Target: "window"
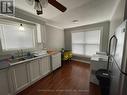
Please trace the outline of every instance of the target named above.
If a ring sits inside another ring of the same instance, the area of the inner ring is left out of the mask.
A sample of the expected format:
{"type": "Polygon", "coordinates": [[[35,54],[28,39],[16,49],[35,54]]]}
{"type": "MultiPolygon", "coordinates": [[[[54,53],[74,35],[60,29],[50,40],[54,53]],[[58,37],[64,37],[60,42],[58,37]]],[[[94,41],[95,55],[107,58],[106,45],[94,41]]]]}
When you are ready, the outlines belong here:
{"type": "Polygon", "coordinates": [[[101,30],[94,30],[92,31],[77,32],[72,32],[72,51],[75,55],[76,54],[82,55],[91,56],[97,52],[99,52],[100,48],[100,42],[101,30]]]}
{"type": "Polygon", "coordinates": [[[11,50],[22,49],[33,48],[35,47],[34,32],[34,28],[29,27],[28,29],[28,27],[24,27],[24,31],[20,31],[19,29],[19,26],[13,25],[0,25],[0,33],[2,48],[4,50],[11,50]]]}

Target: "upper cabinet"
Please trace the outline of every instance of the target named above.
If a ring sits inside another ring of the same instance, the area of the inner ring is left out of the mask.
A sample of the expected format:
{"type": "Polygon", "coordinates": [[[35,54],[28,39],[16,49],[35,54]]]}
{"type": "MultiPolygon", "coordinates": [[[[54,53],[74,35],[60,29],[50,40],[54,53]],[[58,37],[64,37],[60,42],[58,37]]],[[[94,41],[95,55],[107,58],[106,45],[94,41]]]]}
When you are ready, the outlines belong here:
{"type": "Polygon", "coordinates": [[[46,43],[46,25],[41,25],[42,35],[42,41],[45,45],[46,43]]]}
{"type": "Polygon", "coordinates": [[[45,44],[46,40],[46,32],[45,25],[37,24],[36,23],[37,31],[37,41],[38,43],[42,43],[45,44]]]}
{"type": "Polygon", "coordinates": [[[41,24],[36,24],[37,30],[37,41],[38,43],[42,43],[42,33],[41,28],[41,24]]]}
{"type": "Polygon", "coordinates": [[[46,48],[46,25],[44,24],[36,24],[37,30],[37,43],[42,44],[40,45],[44,48],[46,48]]]}

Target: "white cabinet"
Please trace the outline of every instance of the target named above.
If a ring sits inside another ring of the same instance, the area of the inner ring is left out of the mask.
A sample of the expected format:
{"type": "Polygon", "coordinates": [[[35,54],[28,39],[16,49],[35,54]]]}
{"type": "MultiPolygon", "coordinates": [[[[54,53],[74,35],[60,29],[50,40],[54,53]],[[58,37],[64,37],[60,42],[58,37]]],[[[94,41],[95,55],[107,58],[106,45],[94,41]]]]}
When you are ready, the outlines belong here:
{"type": "Polygon", "coordinates": [[[41,25],[41,32],[42,30],[41,35],[42,33],[41,37],[42,35],[42,40],[43,44],[46,44],[46,25],[41,25]]]}
{"type": "Polygon", "coordinates": [[[2,69],[4,70],[0,70],[0,95],[12,95],[10,93],[9,86],[8,73],[8,69],[2,69]]]}
{"type": "Polygon", "coordinates": [[[60,67],[61,67],[61,53],[59,53],[61,52],[57,53],[51,56],[52,58],[52,69],[55,70],[60,67]]]}
{"type": "Polygon", "coordinates": [[[39,60],[33,60],[35,61],[31,61],[29,64],[30,72],[30,77],[31,83],[36,82],[40,77],[40,69],[39,60]]]}
{"type": "Polygon", "coordinates": [[[32,61],[29,63],[29,68],[30,76],[30,80],[31,84],[32,84],[37,81],[41,78],[48,74],[51,70],[50,65],[50,58],[48,55],[47,57],[43,57],[43,58],[32,61]]]}
{"type": "Polygon", "coordinates": [[[40,66],[40,72],[41,76],[44,76],[48,74],[51,70],[50,61],[50,57],[49,56],[47,57],[41,58],[39,62],[40,66]]]}
{"type": "Polygon", "coordinates": [[[11,75],[13,83],[14,88],[14,92],[16,93],[20,91],[29,86],[30,83],[29,76],[28,64],[26,63],[21,63],[23,64],[19,64],[10,68],[11,75]]]}
{"type": "Polygon", "coordinates": [[[14,95],[19,92],[23,90],[29,86],[43,77],[49,74],[51,71],[50,56],[47,56],[45,57],[31,61],[18,64],[13,66],[8,69],[0,70],[0,95],[14,95]]]}

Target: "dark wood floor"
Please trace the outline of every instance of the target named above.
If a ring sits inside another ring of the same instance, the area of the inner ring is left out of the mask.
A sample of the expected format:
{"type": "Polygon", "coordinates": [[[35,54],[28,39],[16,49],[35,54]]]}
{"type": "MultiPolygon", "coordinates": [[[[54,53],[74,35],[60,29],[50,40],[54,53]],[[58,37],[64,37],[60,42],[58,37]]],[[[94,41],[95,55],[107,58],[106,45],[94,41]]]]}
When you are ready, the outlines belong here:
{"type": "Polygon", "coordinates": [[[36,83],[25,90],[18,94],[16,95],[100,95],[99,87],[93,84],[91,84],[89,83],[90,71],[90,65],[75,61],[71,61],[70,63],[66,64],[65,64],[59,69],[52,73],[46,77],[42,79],[36,83]]]}

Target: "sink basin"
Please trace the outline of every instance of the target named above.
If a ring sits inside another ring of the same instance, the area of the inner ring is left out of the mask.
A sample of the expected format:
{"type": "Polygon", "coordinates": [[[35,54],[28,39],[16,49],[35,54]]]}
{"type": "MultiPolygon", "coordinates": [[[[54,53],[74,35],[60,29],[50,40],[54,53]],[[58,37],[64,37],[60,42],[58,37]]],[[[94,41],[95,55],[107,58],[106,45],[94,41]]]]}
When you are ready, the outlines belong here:
{"type": "Polygon", "coordinates": [[[38,56],[24,56],[23,59],[29,59],[37,57],[38,56]]]}
{"type": "Polygon", "coordinates": [[[11,63],[13,63],[21,61],[26,60],[25,58],[18,58],[10,60],[11,63]]]}
{"type": "Polygon", "coordinates": [[[21,61],[22,61],[33,58],[38,57],[36,56],[22,56],[24,57],[20,57],[13,59],[10,60],[11,63],[15,63],[21,61]]]}
{"type": "Polygon", "coordinates": [[[16,59],[19,61],[27,60],[24,58],[18,58],[20,59],[16,59]]]}

